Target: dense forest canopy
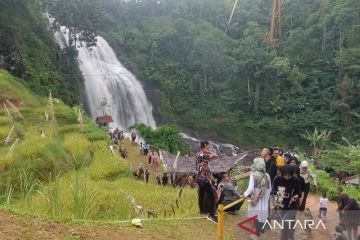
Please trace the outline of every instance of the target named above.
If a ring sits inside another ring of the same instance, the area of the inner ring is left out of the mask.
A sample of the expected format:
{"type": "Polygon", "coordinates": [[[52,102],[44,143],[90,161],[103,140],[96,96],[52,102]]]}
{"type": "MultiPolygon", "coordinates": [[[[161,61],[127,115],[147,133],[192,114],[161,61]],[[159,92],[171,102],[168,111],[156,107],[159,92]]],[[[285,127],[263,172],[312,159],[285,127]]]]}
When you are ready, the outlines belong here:
{"type": "Polygon", "coordinates": [[[85,45],[90,47],[96,44],[96,35],[100,34],[106,38],[117,53],[120,60],[126,63],[143,83],[155,108],[155,114],[159,123],[173,123],[196,134],[205,134],[211,137],[221,137],[246,146],[255,146],[267,144],[283,144],[293,146],[306,145],[301,134],[315,130],[332,130],[332,141],[339,141],[343,135],[353,143],[360,139],[360,2],[356,0],[206,0],[93,0],[89,1],[35,0],[1,1],[0,22],[0,66],[23,78],[35,92],[45,95],[50,90],[69,104],[80,104],[83,86],[81,77],[76,61],[76,42],[85,41],[85,45]],[[48,30],[47,19],[40,11],[46,11],[56,18],[56,25],[69,25],[72,42],[69,48],[61,50],[56,47],[48,30]],[[275,11],[278,15],[273,20],[273,30],[270,35],[273,2],[283,5],[275,11]],[[233,8],[234,12],[229,21],[233,8]]]}
{"type": "Polygon", "coordinates": [[[269,42],[270,22],[272,0],[239,0],[230,23],[227,27],[228,20],[235,1],[204,0],[128,1],[112,0],[103,2],[106,16],[101,30],[121,59],[133,62],[134,71],[147,87],[158,89],[156,109],[159,118],[163,121],[176,123],[181,126],[206,132],[214,132],[225,137],[246,145],[275,144],[301,145],[303,141],[300,134],[315,128],[332,130],[333,141],[344,135],[352,140],[359,139],[360,70],[360,2],[355,0],[301,0],[285,1],[281,9],[281,18],[277,17],[274,31],[275,47],[269,42]]]}
{"type": "Polygon", "coordinates": [[[37,0],[2,0],[0,3],[0,68],[6,69],[15,75],[25,80],[27,86],[32,89],[35,93],[42,95],[47,95],[51,90],[55,96],[60,97],[68,104],[78,104],[82,101],[83,85],[83,80],[76,60],[77,54],[75,50],[71,48],[61,50],[55,42],[49,27],[48,19],[44,13],[41,2],[37,0]]]}

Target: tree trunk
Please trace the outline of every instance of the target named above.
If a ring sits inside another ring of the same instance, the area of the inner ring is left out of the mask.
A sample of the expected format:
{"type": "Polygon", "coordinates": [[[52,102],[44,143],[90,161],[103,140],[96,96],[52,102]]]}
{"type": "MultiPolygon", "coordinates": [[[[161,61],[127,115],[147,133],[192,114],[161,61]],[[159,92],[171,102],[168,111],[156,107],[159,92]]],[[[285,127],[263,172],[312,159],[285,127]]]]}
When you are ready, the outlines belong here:
{"type": "Polygon", "coordinates": [[[235,0],[235,3],[234,3],[232,11],[227,24],[226,26],[225,33],[227,33],[228,27],[229,27],[234,13],[238,2],[238,0],[235,0]]]}
{"type": "Polygon", "coordinates": [[[248,79],[247,83],[249,84],[247,84],[248,90],[248,95],[249,99],[248,104],[250,107],[251,103],[251,97],[250,84],[250,80],[248,77],[247,81],[248,79]]]}
{"type": "Polygon", "coordinates": [[[207,88],[207,75],[205,70],[203,70],[204,78],[204,90],[208,89],[207,88]]]}

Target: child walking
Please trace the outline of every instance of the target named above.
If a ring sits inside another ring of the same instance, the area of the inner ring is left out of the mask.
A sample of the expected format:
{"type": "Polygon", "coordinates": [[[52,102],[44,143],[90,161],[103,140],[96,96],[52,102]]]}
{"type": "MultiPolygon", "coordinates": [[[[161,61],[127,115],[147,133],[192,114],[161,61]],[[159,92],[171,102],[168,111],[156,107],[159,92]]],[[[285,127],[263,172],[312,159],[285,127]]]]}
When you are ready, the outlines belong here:
{"type": "Polygon", "coordinates": [[[328,203],[328,199],[326,197],[326,193],[324,192],[320,198],[320,205],[318,217],[321,218],[322,218],[323,222],[326,223],[326,219],[328,203]],[[323,219],[322,217],[323,215],[323,219]]]}

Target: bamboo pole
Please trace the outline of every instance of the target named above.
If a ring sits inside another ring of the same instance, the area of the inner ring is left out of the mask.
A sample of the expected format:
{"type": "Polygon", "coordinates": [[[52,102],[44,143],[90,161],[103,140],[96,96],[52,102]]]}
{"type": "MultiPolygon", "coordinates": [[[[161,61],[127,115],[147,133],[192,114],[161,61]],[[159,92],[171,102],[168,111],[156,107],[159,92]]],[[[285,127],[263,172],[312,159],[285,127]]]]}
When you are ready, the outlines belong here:
{"type": "Polygon", "coordinates": [[[223,211],[224,211],[242,202],[246,199],[245,198],[241,198],[235,201],[230,204],[229,204],[224,207],[223,206],[223,211]]]}
{"type": "Polygon", "coordinates": [[[238,0],[235,0],[235,2],[233,6],[232,11],[227,24],[226,26],[225,33],[227,33],[228,27],[229,27],[234,13],[238,2],[238,0]]]}
{"type": "Polygon", "coordinates": [[[224,206],[221,204],[219,204],[218,209],[218,223],[217,230],[218,240],[223,240],[224,238],[224,206]]]}
{"type": "Polygon", "coordinates": [[[218,205],[218,210],[217,208],[218,214],[218,219],[217,230],[218,240],[223,240],[224,238],[224,212],[225,210],[230,208],[244,201],[245,199],[246,198],[241,198],[237,200],[225,206],[224,206],[221,204],[218,205]]]}

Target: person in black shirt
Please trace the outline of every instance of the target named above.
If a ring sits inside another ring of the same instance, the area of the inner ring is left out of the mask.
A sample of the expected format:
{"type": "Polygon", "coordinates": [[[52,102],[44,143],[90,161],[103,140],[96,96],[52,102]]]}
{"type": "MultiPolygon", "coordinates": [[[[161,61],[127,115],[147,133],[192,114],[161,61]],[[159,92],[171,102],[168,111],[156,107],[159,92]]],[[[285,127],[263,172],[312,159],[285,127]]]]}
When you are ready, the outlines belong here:
{"type": "Polygon", "coordinates": [[[267,147],[263,149],[261,153],[261,157],[265,160],[266,167],[266,171],[269,175],[271,180],[272,183],[274,179],[277,174],[276,160],[272,157],[273,153],[273,152],[272,148],[268,147],[267,147]]]}
{"type": "Polygon", "coordinates": [[[289,160],[288,164],[294,167],[294,171],[295,171],[294,175],[297,179],[298,178],[300,185],[299,205],[301,206],[302,202],[304,199],[306,189],[304,177],[300,176],[300,170],[297,158],[295,157],[291,157],[290,162],[289,160]]]}
{"type": "Polygon", "coordinates": [[[294,230],[293,230],[295,222],[296,212],[299,206],[300,183],[298,178],[294,177],[295,171],[294,166],[286,165],[281,168],[281,175],[276,176],[273,183],[272,193],[277,195],[277,206],[275,206],[281,210],[281,216],[284,223],[284,227],[281,233],[281,240],[285,240],[294,239],[294,230]]]}
{"type": "Polygon", "coordinates": [[[207,176],[205,170],[202,171],[201,170],[195,180],[198,185],[198,201],[200,213],[203,215],[208,214],[210,215],[206,218],[209,220],[215,223],[217,223],[217,219],[215,215],[216,208],[215,203],[215,194],[213,190],[211,182],[208,174],[207,176]]]}

